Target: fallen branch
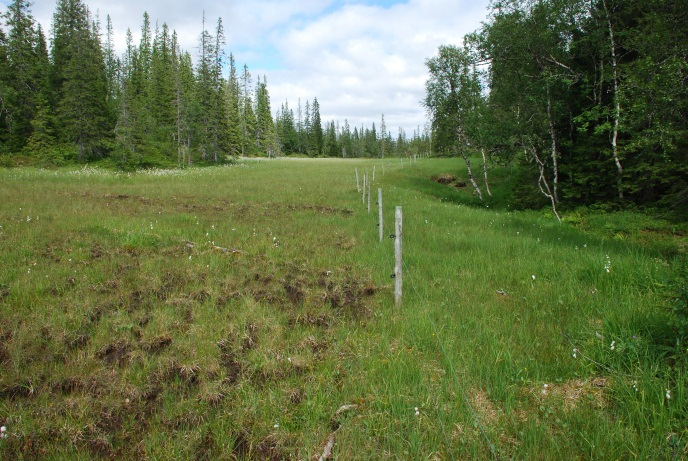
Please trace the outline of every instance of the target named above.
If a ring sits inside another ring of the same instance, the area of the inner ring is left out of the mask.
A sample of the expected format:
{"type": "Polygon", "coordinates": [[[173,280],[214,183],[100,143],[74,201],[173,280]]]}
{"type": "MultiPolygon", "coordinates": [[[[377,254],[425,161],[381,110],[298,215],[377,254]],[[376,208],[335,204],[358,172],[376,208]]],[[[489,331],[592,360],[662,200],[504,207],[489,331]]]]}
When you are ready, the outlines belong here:
{"type": "Polygon", "coordinates": [[[336,433],[339,429],[339,428],[332,433],[331,433],[328,439],[328,441],[324,448],[324,450],[321,456],[320,455],[319,461],[323,461],[331,458],[332,451],[334,444],[334,438],[336,433]]]}
{"type": "Polygon", "coordinates": [[[335,413],[333,420],[337,425],[336,429],[329,435],[328,440],[325,446],[322,454],[319,458],[319,461],[324,461],[330,459],[334,445],[335,438],[335,434],[341,429],[341,424],[335,420],[340,416],[340,415],[350,410],[358,408],[358,405],[354,404],[346,404],[339,407],[339,408],[335,413]]]}

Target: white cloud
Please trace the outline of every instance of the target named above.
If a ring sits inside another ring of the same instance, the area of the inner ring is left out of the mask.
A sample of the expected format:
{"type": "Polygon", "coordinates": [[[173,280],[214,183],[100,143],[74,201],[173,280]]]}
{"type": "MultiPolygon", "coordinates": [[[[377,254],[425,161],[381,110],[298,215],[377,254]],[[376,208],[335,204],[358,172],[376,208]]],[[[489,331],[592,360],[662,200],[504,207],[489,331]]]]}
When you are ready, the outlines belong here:
{"type": "MultiPolygon", "coordinates": [[[[387,127],[394,132],[401,125],[410,135],[415,128],[425,124],[425,114],[419,103],[424,95],[424,83],[427,77],[424,61],[435,53],[439,45],[448,43],[461,44],[464,35],[478,28],[487,15],[488,0],[409,0],[386,7],[375,5],[375,0],[264,0],[245,1],[175,0],[139,2],[131,1],[85,0],[92,12],[98,12],[103,24],[108,13],[112,19],[117,47],[123,52],[126,29],[131,28],[136,43],[139,39],[143,13],[148,10],[153,27],[164,22],[177,31],[182,48],[195,53],[204,10],[208,29],[213,31],[218,17],[222,17],[229,51],[233,51],[239,68],[246,63],[254,76],[266,75],[274,110],[287,98],[291,108],[296,109],[298,98],[304,101],[319,98],[322,120],[338,119],[342,123],[346,117],[352,127],[375,122],[378,126],[383,112],[387,127]]],[[[49,31],[56,0],[35,0],[32,7],[33,16],[49,31]]],[[[0,0],[0,11],[5,10],[9,0],[0,0]]]]}
{"type": "Polygon", "coordinates": [[[434,54],[439,45],[448,43],[461,44],[465,34],[477,29],[487,14],[487,2],[471,2],[460,0],[412,0],[389,8],[356,4],[346,5],[325,16],[300,26],[290,28],[285,34],[274,38],[273,43],[288,64],[282,69],[268,73],[269,87],[274,107],[288,97],[293,108],[298,97],[304,100],[318,96],[323,120],[347,118],[352,126],[368,125],[374,122],[379,126],[381,116],[384,112],[387,128],[395,132],[400,125],[410,135],[415,128],[425,124],[425,114],[420,104],[424,94],[424,84],[427,77],[424,61],[434,54]]]}

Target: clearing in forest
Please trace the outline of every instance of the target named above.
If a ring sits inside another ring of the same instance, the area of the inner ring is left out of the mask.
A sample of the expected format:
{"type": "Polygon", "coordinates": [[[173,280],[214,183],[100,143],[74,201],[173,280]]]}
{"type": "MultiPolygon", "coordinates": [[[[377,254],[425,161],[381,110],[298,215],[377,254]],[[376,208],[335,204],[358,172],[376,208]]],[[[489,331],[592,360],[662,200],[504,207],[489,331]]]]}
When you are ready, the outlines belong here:
{"type": "Polygon", "coordinates": [[[330,453],[335,459],[650,458],[686,456],[686,369],[655,352],[667,334],[667,288],[673,256],[685,254],[685,230],[657,220],[636,235],[624,234],[622,214],[603,221],[558,222],[546,212],[514,212],[499,203],[499,187],[508,191],[508,173],[494,172],[495,199],[490,208],[476,202],[470,188],[451,187],[431,180],[450,171],[457,179],[466,178],[457,161],[421,159],[411,164],[392,160],[275,160],[201,169],[121,173],[92,169],[51,171],[26,169],[0,170],[0,401],[1,459],[314,459],[330,453]],[[356,190],[354,168],[371,173],[377,167],[372,190],[383,189],[386,236],[393,232],[394,205],[404,206],[404,296],[401,308],[393,307],[393,239],[378,240],[376,207],[368,214],[356,190]]]}

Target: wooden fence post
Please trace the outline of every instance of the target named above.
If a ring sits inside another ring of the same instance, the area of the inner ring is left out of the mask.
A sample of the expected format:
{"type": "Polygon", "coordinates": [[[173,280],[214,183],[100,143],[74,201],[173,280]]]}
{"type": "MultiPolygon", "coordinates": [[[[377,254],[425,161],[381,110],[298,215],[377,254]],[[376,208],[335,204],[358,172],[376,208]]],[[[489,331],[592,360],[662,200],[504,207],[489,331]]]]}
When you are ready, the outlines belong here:
{"type": "Polygon", "coordinates": [[[363,189],[362,198],[362,202],[365,206],[366,193],[366,190],[367,174],[364,173],[363,178],[363,189]]]}
{"type": "Polygon", "coordinates": [[[383,239],[383,217],[382,196],[382,189],[378,187],[378,207],[379,229],[379,239],[381,243],[383,239]]]}
{"type": "Polygon", "coordinates": [[[356,184],[358,193],[362,192],[361,191],[360,187],[359,178],[358,169],[356,168],[355,167],[356,184]]]}
{"type": "Polygon", "coordinates": [[[368,189],[367,206],[367,212],[370,213],[371,209],[371,184],[369,181],[368,185],[368,189]]]}
{"type": "Polygon", "coordinates": [[[375,181],[375,177],[376,167],[374,164],[372,176],[372,180],[373,182],[375,181]]]}
{"type": "Polygon", "coordinates": [[[395,287],[394,293],[395,297],[395,306],[401,306],[402,298],[402,207],[398,205],[395,209],[395,240],[394,244],[395,252],[395,265],[394,269],[395,287]]]}

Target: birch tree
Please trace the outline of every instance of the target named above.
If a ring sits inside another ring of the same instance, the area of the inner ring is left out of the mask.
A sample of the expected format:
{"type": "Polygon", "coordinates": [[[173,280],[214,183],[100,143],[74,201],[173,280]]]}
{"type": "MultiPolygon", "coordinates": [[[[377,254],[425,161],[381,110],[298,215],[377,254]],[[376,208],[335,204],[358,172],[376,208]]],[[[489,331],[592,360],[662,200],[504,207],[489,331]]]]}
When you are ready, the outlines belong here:
{"type": "Polygon", "coordinates": [[[466,164],[468,177],[479,199],[483,201],[483,194],[473,175],[469,154],[473,139],[472,128],[468,122],[480,96],[480,85],[472,71],[472,64],[468,50],[454,46],[440,46],[437,56],[425,61],[431,76],[426,83],[426,97],[423,103],[430,115],[438,145],[445,148],[462,157],[466,164]]]}

